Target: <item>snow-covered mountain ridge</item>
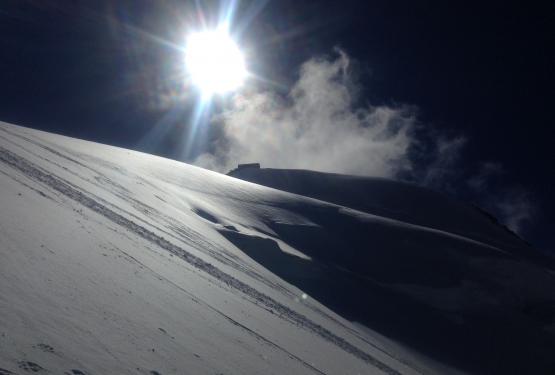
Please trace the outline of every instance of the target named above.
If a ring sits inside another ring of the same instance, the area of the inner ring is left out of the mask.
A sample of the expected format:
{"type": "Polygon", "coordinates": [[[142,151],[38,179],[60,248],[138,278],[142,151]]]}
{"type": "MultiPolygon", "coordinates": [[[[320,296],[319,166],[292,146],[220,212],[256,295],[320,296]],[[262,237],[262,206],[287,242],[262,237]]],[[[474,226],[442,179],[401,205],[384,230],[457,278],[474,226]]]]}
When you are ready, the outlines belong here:
{"type": "Polygon", "coordinates": [[[436,229],[459,235],[493,245],[502,245],[523,250],[522,254],[531,257],[538,255],[543,263],[553,260],[540,253],[530,250],[528,246],[506,227],[500,225],[493,216],[472,205],[461,202],[443,193],[409,183],[382,178],[355,176],[300,170],[242,168],[228,175],[247,181],[351,208],[360,211],[417,225],[436,229]]]}
{"type": "MultiPolygon", "coordinates": [[[[351,192],[352,203],[340,205],[272,189],[162,158],[1,123],[0,128],[0,249],[1,253],[0,338],[0,373],[23,373],[36,370],[58,373],[217,374],[270,373],[370,373],[407,374],[467,371],[473,373],[517,373],[524,370],[548,373],[554,369],[551,303],[555,300],[554,267],[516,239],[469,217],[462,227],[440,212],[410,216],[421,207],[436,203],[437,197],[407,198],[399,210],[359,199],[351,192]],[[358,201],[378,211],[352,206],[358,201]],[[506,340],[496,340],[502,332],[506,340]]],[[[367,190],[357,196],[373,195],[367,190]]]]}

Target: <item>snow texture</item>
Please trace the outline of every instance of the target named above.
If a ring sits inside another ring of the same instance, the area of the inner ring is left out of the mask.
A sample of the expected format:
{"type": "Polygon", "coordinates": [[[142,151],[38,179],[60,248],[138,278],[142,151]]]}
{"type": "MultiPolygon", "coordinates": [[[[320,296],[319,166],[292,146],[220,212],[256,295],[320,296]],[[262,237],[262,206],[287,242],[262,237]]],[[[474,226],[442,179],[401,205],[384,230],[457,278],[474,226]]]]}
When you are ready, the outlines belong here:
{"type": "Polygon", "coordinates": [[[307,171],[241,170],[234,176],[261,183],[266,187],[159,157],[0,123],[0,375],[34,372],[68,374],[345,374],[554,373],[555,264],[476,209],[430,190],[390,180],[323,174],[307,171]]]}

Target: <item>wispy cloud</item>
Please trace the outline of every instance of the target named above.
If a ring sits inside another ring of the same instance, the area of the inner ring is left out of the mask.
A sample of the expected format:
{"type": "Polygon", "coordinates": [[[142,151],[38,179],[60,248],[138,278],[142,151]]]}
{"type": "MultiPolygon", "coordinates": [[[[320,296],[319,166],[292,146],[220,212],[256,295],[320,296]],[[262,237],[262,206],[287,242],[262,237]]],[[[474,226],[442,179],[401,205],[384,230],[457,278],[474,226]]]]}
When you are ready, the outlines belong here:
{"type": "Polygon", "coordinates": [[[233,98],[233,107],[213,119],[213,131],[217,136],[210,151],[199,156],[194,163],[199,166],[221,172],[235,168],[238,163],[259,162],[265,168],[306,169],[338,173],[404,179],[458,196],[463,196],[497,216],[501,222],[517,233],[521,233],[526,223],[533,218],[537,210],[525,190],[495,186],[490,183],[503,174],[503,167],[497,163],[482,163],[474,173],[461,158],[469,139],[461,135],[447,136],[431,126],[419,123],[416,117],[416,107],[406,105],[392,106],[356,105],[359,101],[360,88],[351,70],[351,61],[345,53],[339,51],[336,59],[313,58],[301,66],[299,79],[285,98],[272,92],[265,92],[247,96],[238,94],[233,98]]]}
{"type": "Polygon", "coordinates": [[[238,95],[234,98],[234,107],[216,119],[224,124],[224,139],[219,139],[214,153],[201,155],[196,161],[197,165],[220,171],[226,171],[242,162],[259,162],[266,167],[308,169],[338,173],[392,177],[400,170],[410,169],[410,162],[407,156],[407,151],[413,139],[411,133],[415,118],[411,107],[368,106],[364,108],[356,108],[354,104],[358,96],[357,84],[351,79],[349,58],[343,53],[335,60],[313,59],[302,65],[298,82],[293,86],[288,97],[284,99],[272,93],[262,93],[247,97],[238,95]]]}
{"type": "Polygon", "coordinates": [[[470,178],[467,183],[470,188],[478,192],[482,191],[487,190],[488,186],[488,182],[493,178],[497,177],[503,173],[504,173],[503,167],[500,163],[488,162],[484,162],[486,163],[481,163],[480,168],[478,173],[470,178]]]}
{"type": "Polygon", "coordinates": [[[525,227],[536,215],[538,210],[527,191],[520,188],[510,188],[505,191],[493,199],[492,203],[497,211],[500,215],[500,220],[511,230],[516,233],[522,233],[525,227]]]}
{"type": "Polygon", "coordinates": [[[449,191],[454,193],[457,189],[456,185],[460,174],[458,167],[461,157],[461,151],[467,143],[467,139],[461,135],[454,138],[449,138],[439,135],[432,144],[427,156],[428,162],[413,169],[412,173],[413,177],[419,184],[439,190],[449,191]]]}
{"type": "Polygon", "coordinates": [[[505,171],[500,163],[486,162],[480,165],[479,171],[468,179],[467,184],[475,195],[477,203],[485,209],[493,213],[499,220],[515,233],[522,234],[525,230],[526,226],[536,217],[539,211],[531,196],[530,192],[522,188],[506,186],[499,182],[505,171]]]}

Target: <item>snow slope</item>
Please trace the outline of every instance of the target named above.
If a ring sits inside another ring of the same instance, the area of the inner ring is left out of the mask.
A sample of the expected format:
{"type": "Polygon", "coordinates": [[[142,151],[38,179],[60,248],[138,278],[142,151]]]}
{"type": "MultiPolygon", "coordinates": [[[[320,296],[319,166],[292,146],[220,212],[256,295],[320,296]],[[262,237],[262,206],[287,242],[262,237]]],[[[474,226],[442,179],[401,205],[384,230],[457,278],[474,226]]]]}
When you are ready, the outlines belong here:
{"type": "Polygon", "coordinates": [[[302,170],[290,170],[245,168],[231,174],[236,178],[285,191],[333,203],[360,211],[424,227],[437,229],[496,246],[524,250],[518,253],[528,257],[538,256],[542,263],[554,261],[538,252],[530,251],[530,247],[507,229],[499,224],[492,216],[484,213],[476,207],[457,200],[443,193],[409,183],[381,178],[344,175],[302,170]]]}
{"type": "MultiPolygon", "coordinates": [[[[442,215],[426,217],[430,224],[355,207],[348,207],[272,189],[162,158],[0,123],[0,374],[39,372],[78,374],[404,374],[464,372],[477,373],[553,373],[555,369],[552,303],[555,299],[555,278],[552,265],[512,237],[480,223],[471,228],[474,235],[440,226],[442,215]]],[[[435,204],[435,195],[426,203],[435,204]]]]}

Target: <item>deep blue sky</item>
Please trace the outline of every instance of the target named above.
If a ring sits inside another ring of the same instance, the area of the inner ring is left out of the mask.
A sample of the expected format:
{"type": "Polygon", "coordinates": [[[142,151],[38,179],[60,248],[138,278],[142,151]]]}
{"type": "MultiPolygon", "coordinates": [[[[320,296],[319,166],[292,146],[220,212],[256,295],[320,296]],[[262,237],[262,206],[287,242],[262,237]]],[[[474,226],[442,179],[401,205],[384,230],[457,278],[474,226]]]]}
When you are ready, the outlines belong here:
{"type": "MultiPolygon", "coordinates": [[[[447,134],[463,135],[469,139],[459,169],[477,169],[480,162],[502,163],[504,174],[494,183],[523,188],[539,208],[539,212],[523,233],[524,238],[541,250],[555,252],[555,201],[550,183],[555,166],[553,113],[555,108],[555,3],[547,1],[436,1],[380,0],[307,1],[277,0],[268,2],[245,27],[240,42],[250,52],[251,66],[257,73],[282,84],[283,88],[267,87],[286,93],[286,87],[295,82],[300,64],[312,57],[331,53],[337,45],[359,62],[360,79],[364,90],[364,98],[374,104],[408,103],[419,107],[419,121],[447,134]]],[[[188,116],[195,104],[195,93],[165,82],[181,58],[180,52],[147,35],[178,43],[183,35],[183,23],[197,20],[194,1],[8,1],[0,4],[0,120],[52,132],[177,158],[180,152],[182,134],[187,134],[188,116]],[[144,138],[163,117],[169,124],[169,133],[155,144],[145,144],[144,138]]],[[[236,28],[256,8],[243,1],[236,18],[236,28]]],[[[199,152],[206,145],[196,142],[199,152]]],[[[205,141],[211,136],[207,129],[205,141]]]]}

